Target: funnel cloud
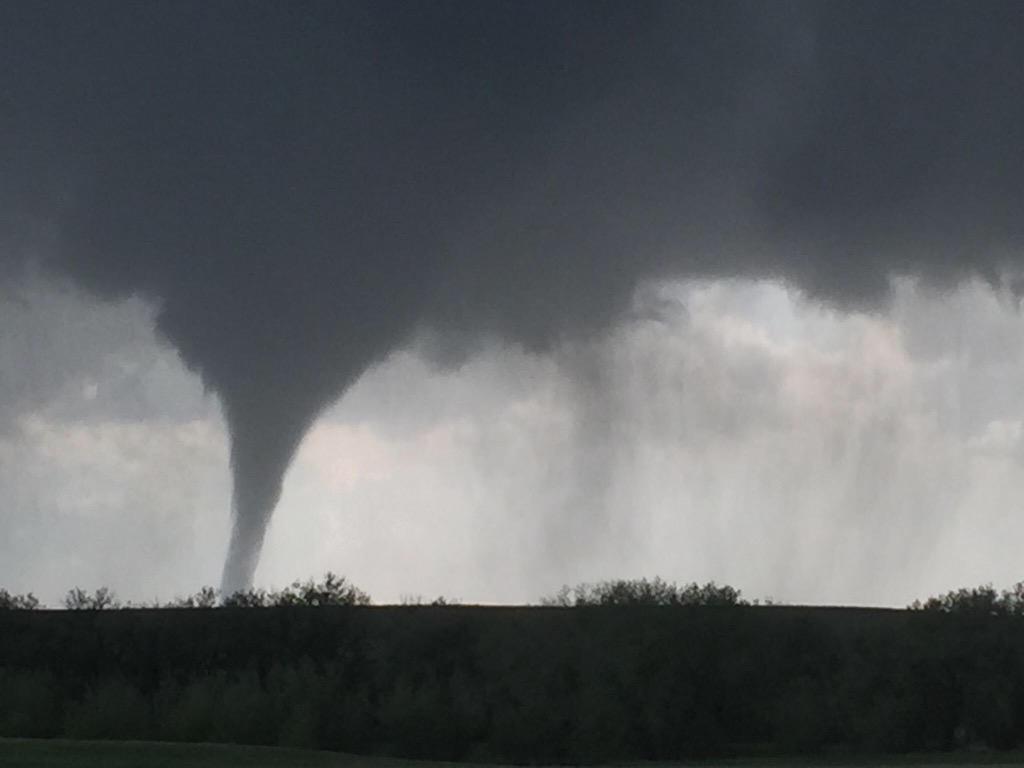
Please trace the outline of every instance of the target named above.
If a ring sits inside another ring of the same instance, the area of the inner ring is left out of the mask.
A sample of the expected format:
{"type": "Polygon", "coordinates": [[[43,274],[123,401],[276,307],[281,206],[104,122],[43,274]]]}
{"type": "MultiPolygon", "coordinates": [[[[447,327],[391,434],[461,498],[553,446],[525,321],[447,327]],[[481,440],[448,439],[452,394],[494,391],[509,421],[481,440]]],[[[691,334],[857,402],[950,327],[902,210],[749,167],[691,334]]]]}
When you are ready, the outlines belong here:
{"type": "Polygon", "coordinates": [[[1021,274],[1024,50],[1018,45],[1024,7],[1015,2],[561,2],[392,2],[11,4],[0,12],[0,282],[36,268],[71,280],[104,299],[140,296],[157,305],[156,327],[221,402],[231,438],[234,526],[222,585],[229,592],[250,585],[285,472],[308,428],[365,370],[415,338],[428,338],[438,364],[454,365],[492,338],[535,351],[604,331],[624,318],[638,285],[672,278],[772,278],[839,308],[872,308],[887,300],[893,277],[912,276],[931,286],[950,286],[973,277],[1016,292],[1021,274]]]}

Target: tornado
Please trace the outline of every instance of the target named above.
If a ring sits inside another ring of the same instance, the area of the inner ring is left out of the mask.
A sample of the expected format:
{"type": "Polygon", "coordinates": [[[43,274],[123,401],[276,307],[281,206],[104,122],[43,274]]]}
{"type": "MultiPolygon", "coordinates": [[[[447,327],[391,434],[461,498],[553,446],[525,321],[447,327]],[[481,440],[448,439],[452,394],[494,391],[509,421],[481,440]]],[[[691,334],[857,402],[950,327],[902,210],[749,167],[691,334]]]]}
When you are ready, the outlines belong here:
{"type": "Polygon", "coordinates": [[[273,411],[273,403],[265,403],[267,410],[258,413],[250,411],[251,405],[226,398],[225,412],[231,442],[230,463],[233,483],[232,502],[232,530],[221,582],[222,595],[228,596],[251,588],[269,522],[280,497],[283,479],[299,442],[315,413],[290,411],[283,414],[273,411]]]}
{"type": "Polygon", "coordinates": [[[0,7],[0,281],[31,261],[107,300],[140,295],[158,307],[157,330],[222,403],[231,442],[232,530],[221,584],[226,594],[250,587],[291,460],[310,424],[369,367],[428,330],[450,366],[493,338],[541,351],[568,337],[599,334],[621,319],[637,286],[667,278],[773,277],[833,306],[872,307],[885,300],[893,276],[916,276],[941,287],[974,276],[1019,287],[1024,268],[1023,84],[1022,7],[1019,2],[748,2],[744,0],[524,3],[514,0],[436,2],[254,3],[177,2],[78,4],[42,1],[0,7]]]}

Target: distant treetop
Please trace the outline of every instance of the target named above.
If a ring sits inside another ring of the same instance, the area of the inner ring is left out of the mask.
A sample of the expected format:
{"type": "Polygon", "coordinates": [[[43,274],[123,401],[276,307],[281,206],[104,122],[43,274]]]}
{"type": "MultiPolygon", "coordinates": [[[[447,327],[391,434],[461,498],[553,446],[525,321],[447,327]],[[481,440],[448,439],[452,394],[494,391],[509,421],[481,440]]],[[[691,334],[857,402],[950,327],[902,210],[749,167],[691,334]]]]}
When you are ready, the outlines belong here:
{"type": "Polygon", "coordinates": [[[0,589],[0,610],[32,610],[36,609],[40,606],[40,602],[31,592],[23,595],[9,593],[6,589],[0,589]]]}
{"type": "Polygon", "coordinates": [[[954,614],[991,615],[1009,615],[1024,616],[1024,582],[1019,582],[999,593],[990,583],[972,588],[963,588],[951,591],[943,595],[929,598],[925,602],[915,601],[908,607],[912,610],[920,610],[954,614]]]}
{"type": "Polygon", "coordinates": [[[679,586],[656,577],[652,579],[614,580],[591,583],[583,583],[574,587],[564,586],[554,595],[540,599],[543,606],[573,607],[627,605],[676,606],[709,606],[746,605],[750,603],[743,599],[739,590],[727,585],[718,585],[711,581],[701,586],[695,582],[679,586]]]}

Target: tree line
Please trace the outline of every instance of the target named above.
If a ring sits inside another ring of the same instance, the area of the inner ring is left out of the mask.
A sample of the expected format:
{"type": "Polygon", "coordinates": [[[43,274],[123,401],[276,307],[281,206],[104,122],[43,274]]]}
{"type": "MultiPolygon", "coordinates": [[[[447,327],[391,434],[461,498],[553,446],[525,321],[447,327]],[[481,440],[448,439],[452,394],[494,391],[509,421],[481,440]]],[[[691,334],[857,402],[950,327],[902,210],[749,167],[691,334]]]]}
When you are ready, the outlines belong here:
{"type": "MultiPolygon", "coordinates": [[[[208,585],[193,594],[163,602],[157,601],[143,602],[121,601],[112,589],[102,587],[90,592],[76,586],[66,593],[59,607],[71,610],[244,607],[321,606],[366,606],[374,604],[370,595],[341,576],[329,571],[319,580],[296,581],[281,590],[255,588],[226,595],[208,585]]],[[[704,584],[694,582],[681,585],[655,577],[651,579],[618,579],[564,586],[553,594],[541,597],[538,604],[546,607],[626,606],[631,605],[670,606],[783,605],[772,598],[747,600],[738,589],[711,581],[704,584]]],[[[1024,580],[1000,591],[990,584],[958,589],[911,603],[907,609],[947,613],[986,613],[996,615],[1024,615],[1024,580]]],[[[32,593],[14,594],[0,587],[0,610],[35,610],[47,607],[32,593]]],[[[460,604],[459,600],[440,596],[428,602],[419,596],[409,596],[402,599],[402,604],[443,606],[460,604]]]]}
{"type": "MultiPolygon", "coordinates": [[[[91,610],[240,607],[246,608],[296,606],[365,606],[373,604],[369,594],[332,572],[327,572],[320,580],[296,581],[281,590],[256,588],[225,595],[213,587],[206,586],[193,594],[163,602],[157,601],[143,602],[121,601],[113,590],[103,587],[90,592],[79,587],[72,588],[65,595],[59,607],[69,610],[91,610]]],[[[542,597],[538,603],[543,606],[633,605],[733,605],[756,604],[743,599],[740,590],[711,582],[702,585],[695,582],[679,586],[656,577],[652,579],[615,580],[580,584],[574,587],[564,586],[553,595],[542,597]]],[[[47,608],[33,593],[13,594],[0,587],[0,610],[32,610],[47,608]]],[[[440,596],[428,602],[418,595],[402,598],[402,604],[439,606],[461,604],[458,599],[440,596]]]]}
{"type": "Polygon", "coordinates": [[[752,604],[730,587],[645,581],[605,582],[561,590],[535,607],[403,606],[366,607],[369,598],[338,576],[227,606],[208,590],[176,607],[211,610],[109,610],[115,603],[68,611],[6,610],[0,618],[0,735],[212,741],[299,746],[409,757],[486,762],[557,763],[675,759],[713,756],[940,750],[973,747],[1004,749],[1021,746],[1024,731],[1024,589],[982,587],[951,592],[903,610],[823,608],[752,604]]]}

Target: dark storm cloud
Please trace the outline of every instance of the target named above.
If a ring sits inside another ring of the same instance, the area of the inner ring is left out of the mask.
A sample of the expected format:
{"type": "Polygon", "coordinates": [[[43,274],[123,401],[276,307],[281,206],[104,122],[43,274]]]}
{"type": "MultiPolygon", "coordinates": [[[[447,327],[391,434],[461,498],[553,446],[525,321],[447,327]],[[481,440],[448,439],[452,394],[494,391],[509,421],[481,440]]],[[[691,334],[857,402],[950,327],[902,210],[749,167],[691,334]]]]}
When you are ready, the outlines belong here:
{"type": "Polygon", "coordinates": [[[434,327],[446,357],[475,338],[494,334],[540,349],[556,338],[606,325],[625,307],[639,279],[669,275],[747,275],[779,277],[841,304],[877,301],[893,273],[916,273],[941,282],[976,273],[995,280],[1019,267],[1024,54],[1018,44],[1024,9],[1019,3],[524,3],[518,2],[226,3],[40,3],[6,4],[0,19],[0,276],[31,256],[106,297],[139,293],[159,302],[158,327],[222,401],[233,440],[236,526],[226,586],[247,584],[291,454],[314,417],[366,368],[423,326],[434,327]]]}

